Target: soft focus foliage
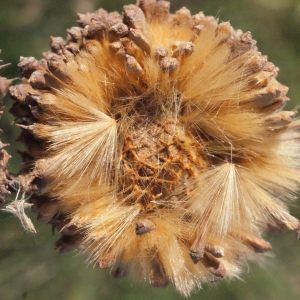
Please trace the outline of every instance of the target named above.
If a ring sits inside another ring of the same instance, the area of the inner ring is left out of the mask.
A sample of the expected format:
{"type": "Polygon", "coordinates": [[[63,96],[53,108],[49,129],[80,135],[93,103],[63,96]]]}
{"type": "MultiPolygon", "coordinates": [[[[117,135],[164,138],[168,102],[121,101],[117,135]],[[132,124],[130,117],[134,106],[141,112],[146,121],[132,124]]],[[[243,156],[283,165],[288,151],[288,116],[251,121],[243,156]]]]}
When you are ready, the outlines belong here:
{"type": "MultiPolygon", "coordinates": [[[[70,253],[67,258],[60,256],[53,251],[53,242],[57,237],[50,237],[49,227],[37,224],[37,230],[44,233],[34,237],[29,237],[18,224],[17,220],[1,212],[0,259],[0,299],[19,299],[26,296],[30,299],[136,299],[180,299],[172,287],[162,290],[136,284],[127,279],[119,281],[111,278],[106,271],[85,267],[84,258],[70,253]]],[[[300,54],[300,5],[295,1],[244,0],[240,1],[171,1],[173,11],[184,5],[190,8],[194,14],[201,10],[207,15],[218,16],[222,22],[230,20],[234,28],[240,28],[244,31],[250,30],[258,43],[259,50],[280,68],[279,81],[290,87],[289,97],[293,100],[288,104],[288,108],[296,108],[300,98],[300,72],[299,68],[300,54]]],[[[64,30],[74,25],[76,20],[76,12],[85,12],[101,7],[111,11],[131,2],[127,1],[107,1],[79,0],[75,1],[41,0],[19,1],[13,0],[0,2],[0,47],[2,51],[1,58],[6,62],[12,62],[12,67],[2,70],[3,75],[12,78],[17,77],[16,66],[20,55],[40,57],[42,52],[48,50],[48,36],[65,36],[64,30]]],[[[298,299],[300,294],[299,281],[300,277],[299,242],[294,237],[294,233],[287,233],[278,237],[272,235],[271,240],[276,258],[268,263],[263,271],[252,265],[248,276],[243,276],[244,281],[226,282],[219,283],[217,287],[206,287],[190,299],[298,299]]],[[[7,125],[2,125],[11,123],[6,114],[0,122],[4,132],[2,138],[3,142],[11,144],[10,154],[15,156],[17,152],[11,150],[20,146],[13,141],[18,134],[7,125]]],[[[10,164],[10,170],[17,171],[20,167],[20,160],[14,159],[10,164]]],[[[294,215],[299,218],[299,209],[295,208],[294,215]]]]}

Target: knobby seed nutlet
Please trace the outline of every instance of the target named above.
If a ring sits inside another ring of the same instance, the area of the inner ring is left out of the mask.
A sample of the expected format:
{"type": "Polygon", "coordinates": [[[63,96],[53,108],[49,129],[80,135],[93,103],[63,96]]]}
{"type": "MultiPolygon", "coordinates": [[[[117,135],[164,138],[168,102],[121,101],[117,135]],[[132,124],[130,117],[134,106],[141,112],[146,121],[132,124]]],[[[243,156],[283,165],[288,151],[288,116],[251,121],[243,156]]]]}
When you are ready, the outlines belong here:
{"type": "Polygon", "coordinates": [[[69,28],[67,40],[52,36],[50,42],[51,51],[44,53],[41,61],[31,57],[21,57],[18,67],[24,78],[22,83],[10,88],[10,95],[15,101],[12,112],[18,119],[22,132],[20,139],[28,148],[23,154],[24,168],[19,178],[22,191],[31,194],[32,207],[39,221],[49,223],[62,234],[55,247],[61,254],[76,249],[86,253],[102,268],[109,267],[117,278],[133,273],[157,287],[173,284],[180,293],[186,296],[203,283],[239,276],[243,265],[248,260],[259,261],[272,246],[261,237],[264,231],[299,230],[299,221],[289,214],[286,203],[293,199],[299,185],[299,133],[300,121],[295,119],[296,112],[281,110],[288,100],[287,93],[288,89],[276,80],[278,69],[259,52],[250,33],[234,30],[228,22],[219,23],[216,18],[199,13],[193,16],[185,6],[174,14],[169,13],[170,3],[166,1],[141,0],[135,5],[125,5],[122,15],[116,12],[109,13],[102,9],[90,13],[78,15],[78,26],[69,28]]]}

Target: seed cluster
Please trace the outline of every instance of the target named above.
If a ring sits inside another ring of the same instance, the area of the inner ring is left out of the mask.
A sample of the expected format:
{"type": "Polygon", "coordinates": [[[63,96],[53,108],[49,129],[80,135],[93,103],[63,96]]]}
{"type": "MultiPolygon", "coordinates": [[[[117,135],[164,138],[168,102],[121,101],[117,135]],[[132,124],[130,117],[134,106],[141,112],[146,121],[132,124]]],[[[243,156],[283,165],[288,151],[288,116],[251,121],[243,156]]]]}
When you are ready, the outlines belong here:
{"type": "Polygon", "coordinates": [[[61,253],[76,249],[85,252],[102,268],[111,267],[115,277],[135,274],[157,287],[164,287],[170,282],[185,296],[204,282],[214,282],[226,277],[231,278],[239,275],[245,260],[260,260],[261,253],[271,250],[271,245],[261,237],[264,231],[299,230],[299,221],[289,214],[285,202],[292,199],[299,186],[299,121],[295,120],[296,112],[281,110],[287,100],[287,88],[276,80],[278,69],[259,52],[250,33],[233,29],[228,22],[220,23],[214,17],[206,16],[201,12],[193,16],[185,6],[171,15],[169,1],[140,0],[137,5],[126,5],[122,15],[100,9],[92,13],[78,15],[77,26],[69,29],[66,41],[60,37],[51,37],[50,43],[51,51],[44,53],[40,62],[32,57],[21,57],[18,67],[23,77],[23,83],[10,88],[10,95],[15,101],[11,111],[18,118],[22,133],[19,139],[28,147],[22,155],[25,166],[19,178],[23,190],[32,194],[31,200],[39,221],[49,223],[63,235],[54,247],[61,253]]]}

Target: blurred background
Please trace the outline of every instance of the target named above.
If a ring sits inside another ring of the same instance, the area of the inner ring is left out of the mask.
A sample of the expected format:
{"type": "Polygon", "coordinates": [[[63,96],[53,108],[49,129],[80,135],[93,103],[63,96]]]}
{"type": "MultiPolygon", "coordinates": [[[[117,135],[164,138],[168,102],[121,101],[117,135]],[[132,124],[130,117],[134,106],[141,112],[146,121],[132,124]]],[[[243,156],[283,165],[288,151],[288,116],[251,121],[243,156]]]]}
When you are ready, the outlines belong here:
{"type": "MultiPolygon", "coordinates": [[[[17,218],[0,211],[0,299],[39,299],[89,300],[140,299],[182,299],[171,286],[164,289],[156,289],[145,283],[133,282],[128,279],[113,279],[108,270],[102,270],[87,264],[84,256],[74,253],[59,255],[53,250],[53,244],[58,238],[58,234],[52,235],[50,226],[34,222],[39,234],[35,235],[24,232],[17,218]]],[[[252,32],[253,37],[257,40],[259,50],[280,68],[279,81],[290,87],[289,97],[291,98],[287,108],[294,109],[298,107],[300,102],[300,0],[184,0],[180,1],[172,0],[171,7],[173,12],[183,6],[188,7],[193,14],[203,10],[206,15],[216,16],[222,21],[230,21],[234,28],[252,32]]],[[[50,35],[66,37],[66,29],[76,25],[76,14],[95,10],[101,7],[109,11],[117,10],[121,11],[123,5],[132,3],[136,0],[8,0],[0,0],[0,58],[6,63],[10,62],[11,66],[1,70],[0,75],[15,79],[15,83],[21,80],[16,67],[20,56],[33,56],[41,60],[43,50],[47,52],[50,35]]],[[[229,282],[224,281],[210,286],[204,285],[203,289],[192,295],[190,299],[255,300],[265,299],[280,300],[300,300],[300,240],[296,240],[295,233],[289,232],[278,235],[271,235],[267,237],[273,246],[272,256],[262,268],[254,264],[247,265],[242,279],[229,282]]],[[[8,151],[14,158],[9,167],[11,172],[17,172],[21,167],[21,160],[18,156],[17,149],[22,150],[22,145],[14,141],[19,133],[15,126],[11,126],[13,119],[9,114],[5,113],[1,118],[1,127],[4,131],[1,136],[2,141],[11,145],[8,151]]],[[[291,209],[294,215],[300,219],[299,200],[291,209]]],[[[5,112],[9,109],[12,101],[5,97],[5,112]]],[[[35,214],[30,214],[31,219],[35,219],[35,214]]]]}

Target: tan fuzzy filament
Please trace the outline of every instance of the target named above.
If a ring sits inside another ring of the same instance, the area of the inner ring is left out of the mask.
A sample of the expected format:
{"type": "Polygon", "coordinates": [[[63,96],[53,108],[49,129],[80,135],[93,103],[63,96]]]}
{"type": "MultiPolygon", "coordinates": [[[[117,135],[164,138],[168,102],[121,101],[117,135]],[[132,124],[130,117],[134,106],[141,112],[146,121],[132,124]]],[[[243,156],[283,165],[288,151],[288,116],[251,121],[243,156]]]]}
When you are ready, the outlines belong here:
{"type": "Polygon", "coordinates": [[[299,188],[299,121],[295,120],[296,112],[281,110],[287,100],[287,88],[276,80],[278,69],[259,52],[250,34],[232,28],[228,22],[220,23],[215,18],[206,16],[201,12],[193,16],[186,7],[173,14],[169,13],[170,3],[166,1],[141,0],[135,5],[126,5],[122,15],[100,9],[92,13],[78,15],[78,27],[69,28],[67,41],[57,37],[51,37],[51,51],[46,53],[41,61],[22,57],[18,66],[24,78],[23,83],[10,88],[11,97],[16,101],[12,109],[23,131],[21,139],[27,146],[27,152],[23,154],[25,167],[20,178],[24,192],[32,193],[33,208],[38,214],[38,220],[51,224],[63,234],[55,248],[62,253],[75,249],[85,252],[102,268],[110,267],[114,276],[121,277],[132,273],[158,287],[164,287],[170,282],[182,295],[189,296],[193,289],[200,288],[202,283],[239,276],[245,260],[258,260],[272,246],[261,237],[265,230],[299,230],[299,221],[289,214],[287,205],[299,188]]]}

